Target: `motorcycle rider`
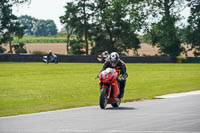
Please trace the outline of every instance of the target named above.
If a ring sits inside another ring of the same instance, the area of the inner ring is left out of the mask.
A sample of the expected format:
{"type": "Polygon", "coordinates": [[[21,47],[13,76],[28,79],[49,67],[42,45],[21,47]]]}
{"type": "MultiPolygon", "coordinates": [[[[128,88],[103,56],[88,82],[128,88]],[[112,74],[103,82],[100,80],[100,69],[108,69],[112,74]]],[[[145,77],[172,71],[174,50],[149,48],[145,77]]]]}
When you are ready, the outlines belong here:
{"type": "Polygon", "coordinates": [[[109,55],[108,51],[106,51],[102,52],[101,54],[99,54],[97,59],[99,59],[97,60],[101,62],[99,63],[104,63],[109,59],[109,55]]]}
{"type": "Polygon", "coordinates": [[[126,71],[126,66],[124,62],[119,58],[119,54],[116,52],[112,52],[109,57],[109,59],[105,62],[101,71],[100,70],[99,75],[100,73],[101,72],[107,68],[113,68],[117,70],[115,71],[117,71],[119,75],[118,80],[120,84],[120,93],[119,98],[122,99],[124,95],[124,90],[126,82],[126,77],[127,79],[128,75],[126,71]]]}
{"type": "Polygon", "coordinates": [[[52,51],[50,49],[47,56],[47,62],[48,64],[53,56],[52,51]]]}

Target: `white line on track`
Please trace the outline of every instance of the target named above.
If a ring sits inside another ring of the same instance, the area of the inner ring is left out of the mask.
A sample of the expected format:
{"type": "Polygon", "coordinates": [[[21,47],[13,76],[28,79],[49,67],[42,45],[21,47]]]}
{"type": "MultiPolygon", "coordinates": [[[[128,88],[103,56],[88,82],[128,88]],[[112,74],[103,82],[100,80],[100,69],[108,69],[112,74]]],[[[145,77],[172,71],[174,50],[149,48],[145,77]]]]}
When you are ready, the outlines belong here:
{"type": "Polygon", "coordinates": [[[156,98],[166,98],[164,99],[170,98],[174,98],[186,96],[196,95],[200,95],[200,91],[198,90],[199,91],[194,91],[183,93],[167,94],[167,95],[160,96],[156,96],[156,98]]]}

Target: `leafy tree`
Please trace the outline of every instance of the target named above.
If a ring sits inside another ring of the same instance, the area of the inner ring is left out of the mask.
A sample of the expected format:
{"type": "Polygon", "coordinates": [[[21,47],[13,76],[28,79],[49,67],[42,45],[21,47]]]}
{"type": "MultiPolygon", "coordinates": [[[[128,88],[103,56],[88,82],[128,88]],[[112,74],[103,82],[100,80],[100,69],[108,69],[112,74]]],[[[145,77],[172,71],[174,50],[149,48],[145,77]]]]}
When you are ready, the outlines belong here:
{"type": "Polygon", "coordinates": [[[84,37],[85,41],[86,53],[87,56],[88,54],[88,35],[89,23],[90,13],[88,12],[92,11],[90,9],[92,3],[89,2],[92,0],[77,0],[78,3],[77,4],[79,5],[79,9],[80,13],[79,11],[80,14],[79,14],[82,21],[80,22],[82,22],[81,25],[82,29],[81,27],[82,31],[79,33],[82,33],[84,37]]]}
{"type": "Polygon", "coordinates": [[[73,2],[68,2],[66,6],[65,5],[66,12],[65,10],[65,15],[60,17],[61,22],[66,25],[66,28],[69,28],[70,26],[70,29],[75,31],[79,39],[83,37],[84,39],[86,51],[85,52],[87,56],[88,54],[88,40],[90,24],[91,17],[93,4],[92,1],[88,0],[76,0],[73,2]]]}
{"type": "Polygon", "coordinates": [[[79,20],[79,18],[74,14],[78,14],[78,10],[76,6],[71,2],[70,2],[64,7],[66,8],[65,15],[60,17],[60,22],[63,24],[65,24],[66,35],[67,39],[67,53],[69,52],[70,38],[73,32],[74,34],[75,30],[77,31],[78,29],[74,27],[77,27],[77,25],[80,25],[79,20]]]}
{"type": "Polygon", "coordinates": [[[83,45],[84,41],[83,43],[82,39],[79,39],[75,40],[71,40],[70,44],[71,48],[69,52],[70,53],[74,55],[80,55],[84,54],[84,51],[81,49],[83,49],[83,45]]]}
{"type": "Polygon", "coordinates": [[[132,48],[136,50],[141,47],[139,45],[139,40],[137,37],[136,31],[139,31],[144,23],[145,16],[143,9],[145,5],[142,0],[95,0],[91,2],[87,0],[82,1],[76,0],[77,1],[67,3],[65,7],[66,9],[65,15],[60,17],[62,23],[67,25],[67,27],[73,28],[75,32],[79,38],[84,37],[85,44],[86,50],[86,54],[88,54],[88,40],[89,38],[92,42],[95,41],[95,45],[93,49],[91,54],[96,54],[102,50],[117,51],[120,53],[128,48],[132,48]]]}
{"type": "Polygon", "coordinates": [[[12,4],[20,4],[28,2],[31,2],[31,0],[11,0],[10,1],[14,3],[12,4]]]}
{"type": "Polygon", "coordinates": [[[95,46],[93,49],[92,54],[99,53],[102,49],[111,51],[116,51],[120,53],[127,50],[127,49],[132,48],[133,48],[135,52],[139,48],[140,48],[139,44],[140,42],[138,38],[137,37],[136,31],[139,31],[142,27],[142,22],[144,25],[144,19],[146,15],[142,10],[145,5],[142,0],[141,1],[135,0],[95,0],[97,6],[96,7],[96,14],[95,12],[96,21],[94,24],[96,28],[95,30],[94,28],[94,34],[96,38],[95,41],[95,46]],[[103,48],[99,49],[98,49],[101,45],[102,47],[103,48]]]}
{"type": "Polygon", "coordinates": [[[38,19],[35,18],[27,15],[23,15],[25,16],[20,16],[18,19],[20,24],[24,26],[25,27],[27,28],[24,30],[25,35],[34,35],[33,31],[33,27],[34,27],[38,20],[38,19]]]}
{"type": "Polygon", "coordinates": [[[34,35],[39,36],[43,36],[56,35],[57,33],[57,29],[55,24],[53,20],[38,20],[36,24],[34,25],[33,30],[34,35]]]}
{"type": "Polygon", "coordinates": [[[191,15],[188,20],[189,25],[185,28],[185,39],[186,43],[191,44],[192,49],[196,50],[194,52],[195,57],[196,56],[200,56],[200,33],[199,35],[200,31],[200,1],[198,0],[188,0],[190,8],[191,8],[191,15]]]}
{"type": "Polygon", "coordinates": [[[27,28],[25,30],[25,35],[32,35],[41,36],[56,35],[57,33],[57,28],[53,20],[39,20],[33,17],[25,15],[26,16],[20,16],[18,19],[20,24],[27,28]]]}
{"type": "Polygon", "coordinates": [[[69,52],[70,40],[71,37],[74,33],[74,28],[72,28],[66,25],[65,27],[61,29],[61,30],[58,34],[58,36],[62,36],[66,37],[67,41],[66,42],[66,46],[67,54],[69,52]]]}
{"type": "Polygon", "coordinates": [[[27,53],[26,49],[24,47],[25,44],[24,43],[21,43],[13,45],[15,52],[16,53],[27,53]]]}
{"type": "Polygon", "coordinates": [[[0,2],[0,14],[1,12],[0,18],[1,22],[0,20],[0,30],[1,38],[0,43],[4,43],[9,42],[10,52],[11,54],[12,52],[12,48],[11,44],[14,36],[20,37],[21,39],[24,34],[23,29],[24,31],[24,27],[20,25],[21,24],[17,21],[17,17],[16,16],[12,14],[12,4],[9,4],[9,0],[3,0],[1,1],[0,2]]]}
{"type": "Polygon", "coordinates": [[[46,21],[48,32],[50,35],[56,35],[57,33],[57,29],[56,25],[53,20],[46,20],[46,21]]]}
{"type": "Polygon", "coordinates": [[[7,50],[6,49],[0,46],[0,53],[5,53],[3,52],[7,50]]]}
{"type": "Polygon", "coordinates": [[[154,46],[158,46],[161,53],[168,56],[178,56],[183,50],[183,48],[181,48],[181,42],[177,35],[177,28],[175,25],[179,18],[178,18],[181,7],[184,3],[184,1],[178,0],[152,0],[151,3],[152,12],[153,16],[156,16],[161,18],[161,20],[159,22],[155,23],[152,24],[152,27],[149,33],[152,43],[154,46]]]}

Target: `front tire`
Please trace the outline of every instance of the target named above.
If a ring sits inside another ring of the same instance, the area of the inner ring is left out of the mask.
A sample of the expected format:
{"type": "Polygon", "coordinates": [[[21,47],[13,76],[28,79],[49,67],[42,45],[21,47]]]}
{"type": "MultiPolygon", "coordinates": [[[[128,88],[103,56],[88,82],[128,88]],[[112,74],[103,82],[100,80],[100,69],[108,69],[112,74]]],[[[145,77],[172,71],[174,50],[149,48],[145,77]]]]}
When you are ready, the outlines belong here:
{"type": "Polygon", "coordinates": [[[100,100],[99,101],[100,107],[101,109],[105,109],[106,105],[107,105],[108,97],[107,92],[107,88],[102,88],[100,96],[100,100]]]}
{"type": "Polygon", "coordinates": [[[121,102],[121,100],[120,100],[115,103],[110,105],[112,105],[112,107],[119,107],[119,106],[121,102]]]}

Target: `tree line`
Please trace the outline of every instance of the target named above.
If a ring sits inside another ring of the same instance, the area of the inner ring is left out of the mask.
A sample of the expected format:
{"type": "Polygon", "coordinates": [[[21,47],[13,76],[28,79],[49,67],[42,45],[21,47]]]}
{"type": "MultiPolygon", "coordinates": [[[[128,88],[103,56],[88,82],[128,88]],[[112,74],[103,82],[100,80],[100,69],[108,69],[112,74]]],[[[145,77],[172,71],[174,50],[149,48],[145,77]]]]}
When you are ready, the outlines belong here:
{"type": "Polygon", "coordinates": [[[28,36],[32,36],[33,35],[37,37],[44,36],[53,36],[57,35],[57,29],[56,25],[53,20],[49,20],[37,19],[33,17],[27,15],[23,15],[18,18],[18,22],[25,27],[26,27],[24,31],[24,34],[28,36]]]}
{"type": "Polygon", "coordinates": [[[86,47],[85,53],[87,56],[88,52],[88,40],[91,40],[95,45],[93,46],[91,54],[96,54],[105,50],[112,51],[117,51],[122,54],[122,53],[127,52],[127,49],[132,49],[137,55],[137,51],[140,47],[140,40],[138,36],[139,32],[143,31],[144,35],[143,37],[154,46],[158,47],[161,55],[170,56],[178,56],[186,50],[181,44],[184,43],[191,46],[191,49],[194,49],[194,55],[199,57],[200,53],[200,34],[198,34],[200,30],[200,0],[75,0],[75,1],[67,3],[65,7],[65,15],[60,17],[61,22],[66,25],[66,30],[68,30],[68,39],[71,33],[76,33],[77,37],[76,41],[69,41],[69,45],[72,47],[79,48],[86,47]],[[188,6],[191,10],[191,14],[187,21],[188,25],[185,25],[181,27],[177,27],[177,23],[181,21],[180,12],[188,6]]]}
{"type": "MultiPolygon", "coordinates": [[[[53,20],[40,20],[26,15],[18,17],[13,14],[12,11],[12,6],[16,4],[21,4],[27,2],[31,2],[28,0],[1,0],[0,3],[0,44],[5,43],[9,43],[10,51],[10,53],[14,53],[12,51],[12,47],[15,47],[13,48],[20,46],[20,49],[23,44],[15,45],[13,46],[11,45],[14,38],[14,37],[18,37],[20,40],[24,35],[45,36],[49,36],[56,35],[57,33],[57,29],[55,24],[53,20]]],[[[6,50],[1,47],[0,48],[0,53],[1,53],[6,50]]]]}
{"type": "MultiPolygon", "coordinates": [[[[103,51],[116,51],[121,54],[126,53],[128,49],[132,49],[136,56],[141,44],[139,34],[141,31],[143,34],[142,38],[154,46],[159,48],[160,55],[171,56],[179,56],[182,52],[188,52],[181,44],[189,45],[191,48],[187,50],[193,50],[195,56],[200,56],[200,1],[198,0],[73,0],[75,1],[65,3],[65,15],[60,16],[60,20],[65,26],[67,45],[67,51],[76,54],[96,54],[103,51]],[[190,8],[190,15],[186,24],[180,27],[176,25],[182,20],[180,13],[185,7],[190,8]],[[73,34],[76,39],[71,40],[70,38],[73,34]],[[91,53],[89,53],[89,48],[91,45],[91,53]]],[[[11,10],[10,8],[13,4],[26,2],[29,0],[2,0],[0,7],[1,16],[0,17],[1,22],[0,25],[0,31],[1,43],[6,40],[8,41],[13,35],[21,37],[23,35],[20,29],[23,29],[24,33],[30,35],[43,36],[50,34],[50,30],[55,25],[49,21],[38,20],[29,16],[21,16],[16,22],[17,18],[12,13],[12,11],[6,13],[4,9],[11,10]],[[8,27],[13,25],[17,27],[16,30],[10,30],[8,27]],[[41,28],[50,25],[50,29],[46,28],[42,31],[41,28]],[[4,23],[11,23],[6,27],[4,23]],[[9,16],[6,20],[4,16],[9,16]],[[22,28],[26,27],[25,30],[22,28]]],[[[51,34],[55,34],[57,30],[54,30],[51,34]]]]}

